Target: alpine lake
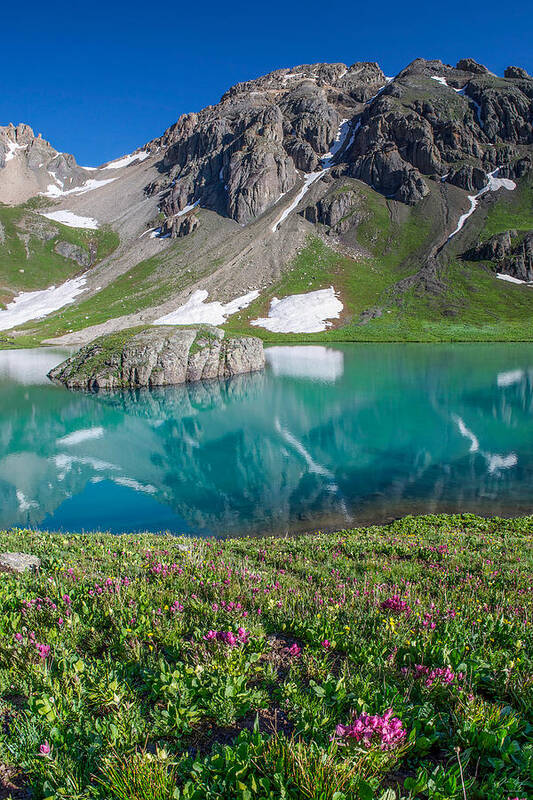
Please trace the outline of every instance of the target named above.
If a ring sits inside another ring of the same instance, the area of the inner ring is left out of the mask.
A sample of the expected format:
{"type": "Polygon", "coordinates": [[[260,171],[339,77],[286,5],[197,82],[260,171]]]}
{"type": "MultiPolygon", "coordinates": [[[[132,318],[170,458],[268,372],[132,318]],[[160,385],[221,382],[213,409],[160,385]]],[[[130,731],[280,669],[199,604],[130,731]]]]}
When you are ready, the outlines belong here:
{"type": "Polygon", "coordinates": [[[279,535],[383,523],[407,514],[470,512],[486,516],[515,516],[533,513],[533,344],[342,344],[268,347],[266,371],[218,381],[154,390],[87,393],[71,392],[50,383],[45,374],[69,353],[58,349],[0,351],[0,529],[31,527],[54,531],[167,532],[206,536],[279,535]]]}

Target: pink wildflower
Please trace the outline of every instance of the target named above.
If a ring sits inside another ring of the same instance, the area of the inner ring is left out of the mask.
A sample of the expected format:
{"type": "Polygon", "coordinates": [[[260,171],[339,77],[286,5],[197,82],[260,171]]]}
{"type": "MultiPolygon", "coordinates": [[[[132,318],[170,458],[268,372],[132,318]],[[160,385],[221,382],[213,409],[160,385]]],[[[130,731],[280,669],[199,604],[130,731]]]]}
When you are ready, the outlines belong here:
{"type": "Polygon", "coordinates": [[[39,755],[46,757],[50,755],[51,751],[51,747],[46,739],[45,742],[40,745],[39,750],[39,755]]]}
{"type": "Polygon", "coordinates": [[[388,709],[382,716],[363,714],[357,718],[354,713],[351,724],[345,725],[336,725],[335,735],[343,743],[349,743],[352,739],[368,748],[377,743],[381,750],[390,750],[400,745],[406,735],[406,731],[401,720],[393,715],[393,709],[388,709]]]}

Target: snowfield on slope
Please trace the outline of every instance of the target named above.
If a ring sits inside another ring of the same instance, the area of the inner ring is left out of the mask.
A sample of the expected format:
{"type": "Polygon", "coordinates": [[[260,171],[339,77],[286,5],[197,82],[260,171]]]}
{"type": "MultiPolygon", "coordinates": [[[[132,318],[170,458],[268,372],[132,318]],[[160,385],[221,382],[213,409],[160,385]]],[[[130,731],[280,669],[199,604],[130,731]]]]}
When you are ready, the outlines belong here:
{"type": "MultiPolygon", "coordinates": [[[[333,165],[336,156],[343,146],[350,131],[351,121],[347,119],[343,119],[340,124],[334,141],[329,152],[325,154],[321,157],[321,165],[322,169],[305,175],[304,183],[294,200],[283,212],[271,228],[272,232],[276,232],[284,221],[289,215],[299,204],[314,182],[325,174],[333,165]]],[[[351,139],[360,125],[361,124],[358,121],[351,139]]]]}
{"type": "Polygon", "coordinates": [[[215,301],[209,303],[205,302],[208,296],[207,290],[197,290],[191,296],[186,303],[174,311],[154,321],[152,325],[182,325],[200,323],[219,325],[223,324],[227,321],[227,317],[246,307],[260,295],[258,290],[252,291],[225,304],[215,301]]]}
{"type": "Polygon", "coordinates": [[[39,212],[42,216],[54,221],[61,223],[69,227],[97,230],[99,225],[96,219],[78,215],[66,210],[61,211],[49,212],[39,212]]]}
{"type": "Polygon", "coordinates": [[[268,317],[251,320],[251,325],[262,327],[272,332],[281,333],[312,333],[324,331],[331,324],[327,320],[338,318],[343,308],[342,302],[337,298],[334,287],[332,287],[303,294],[290,295],[280,300],[274,297],[271,301],[268,317]]]}
{"type": "Polygon", "coordinates": [[[85,290],[86,279],[82,277],[77,277],[57,286],[52,286],[46,289],[32,292],[24,292],[19,294],[7,306],[5,310],[0,310],[0,330],[8,330],[32,320],[42,318],[63,307],[73,302],[75,298],[85,290]]]}
{"type": "Polygon", "coordinates": [[[528,286],[533,287],[533,282],[529,282],[519,279],[507,274],[503,273],[497,273],[496,277],[501,280],[511,283],[520,285],[524,285],[528,286]]]}
{"type": "Polygon", "coordinates": [[[142,162],[143,161],[150,156],[150,152],[145,151],[135,153],[126,155],[104,165],[98,168],[102,170],[123,168],[136,161],[142,162]]]}
{"type": "Polygon", "coordinates": [[[116,178],[98,180],[94,179],[90,179],[80,186],[65,190],[61,181],[56,178],[55,174],[50,171],[49,172],[52,176],[58,182],[59,186],[49,184],[46,192],[43,193],[43,196],[54,198],[59,198],[64,196],[73,195],[78,196],[102,187],[116,180],[116,178]]]}
{"type": "Polygon", "coordinates": [[[453,238],[462,228],[467,220],[474,212],[477,207],[480,197],[490,191],[496,191],[502,187],[509,191],[516,189],[516,184],[513,180],[504,178],[498,178],[499,167],[492,172],[487,174],[488,183],[475,195],[469,195],[468,199],[470,203],[470,208],[467,212],[460,216],[457,226],[453,232],[449,235],[448,239],[453,238]]]}

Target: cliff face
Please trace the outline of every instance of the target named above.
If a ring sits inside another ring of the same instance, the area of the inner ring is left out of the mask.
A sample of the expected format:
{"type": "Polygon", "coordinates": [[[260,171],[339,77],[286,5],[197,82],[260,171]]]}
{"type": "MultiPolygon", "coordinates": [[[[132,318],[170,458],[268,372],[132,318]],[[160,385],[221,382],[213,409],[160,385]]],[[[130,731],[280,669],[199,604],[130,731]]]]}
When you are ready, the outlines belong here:
{"type": "Polygon", "coordinates": [[[300,171],[307,174],[323,168],[322,160],[345,121],[344,138],[334,160],[336,176],[345,175],[360,179],[384,195],[413,206],[429,193],[427,178],[442,179],[468,190],[479,190],[486,182],[486,173],[504,165],[508,177],[517,177],[531,166],[533,81],[524,70],[510,66],[501,79],[471,59],[463,59],[454,67],[435,61],[417,59],[393,79],[386,78],[376,63],[305,65],[275,72],[255,80],[236,85],[225,94],[218,105],[208,107],[197,114],[187,114],[149,146],[165,150],[160,166],[162,177],[146,188],[149,193],[163,192],[160,208],[166,220],[164,231],[179,236],[186,230],[173,222],[195,202],[245,224],[259,216],[297,183],[300,171]]]}
{"type": "Polygon", "coordinates": [[[200,328],[183,328],[153,327],[142,331],[101,337],[85,347],[50,372],[49,378],[70,388],[90,390],[132,388],[173,385],[207,379],[230,377],[234,375],[263,369],[265,362],[262,341],[254,337],[226,337],[224,331],[217,328],[205,326],[200,328]]]}

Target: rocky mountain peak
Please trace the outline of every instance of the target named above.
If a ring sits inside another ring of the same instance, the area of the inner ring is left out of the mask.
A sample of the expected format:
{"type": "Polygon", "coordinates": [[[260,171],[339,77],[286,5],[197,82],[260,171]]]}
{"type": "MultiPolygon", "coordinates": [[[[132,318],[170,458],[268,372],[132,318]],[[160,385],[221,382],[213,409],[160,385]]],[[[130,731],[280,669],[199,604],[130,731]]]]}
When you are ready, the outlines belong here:
{"type": "Polygon", "coordinates": [[[237,84],[223,95],[219,104],[184,116],[157,141],[166,150],[161,162],[161,178],[148,188],[148,193],[160,193],[160,208],[167,220],[164,231],[184,230],[172,221],[194,203],[210,208],[244,225],[258,217],[301,181],[322,168],[322,161],[344,126],[343,144],[335,157],[337,171],[364,181],[380,192],[410,205],[419,202],[428,192],[427,177],[451,174],[451,179],[463,188],[475,187],[491,168],[515,163],[524,154],[520,148],[532,142],[533,85],[530,91],[527,73],[519,68],[508,68],[505,78],[498,78],[470,57],[459,60],[455,68],[440,61],[418,58],[392,79],[387,79],[376,62],[365,62],[300,65],[237,84]]]}
{"type": "Polygon", "coordinates": [[[39,134],[35,135],[34,131],[29,125],[21,123],[16,126],[11,123],[4,127],[0,127],[0,202],[11,204],[20,203],[39,193],[53,193],[54,188],[59,191],[81,185],[88,177],[87,172],[77,164],[73,155],[59,152],[39,134]]]}

